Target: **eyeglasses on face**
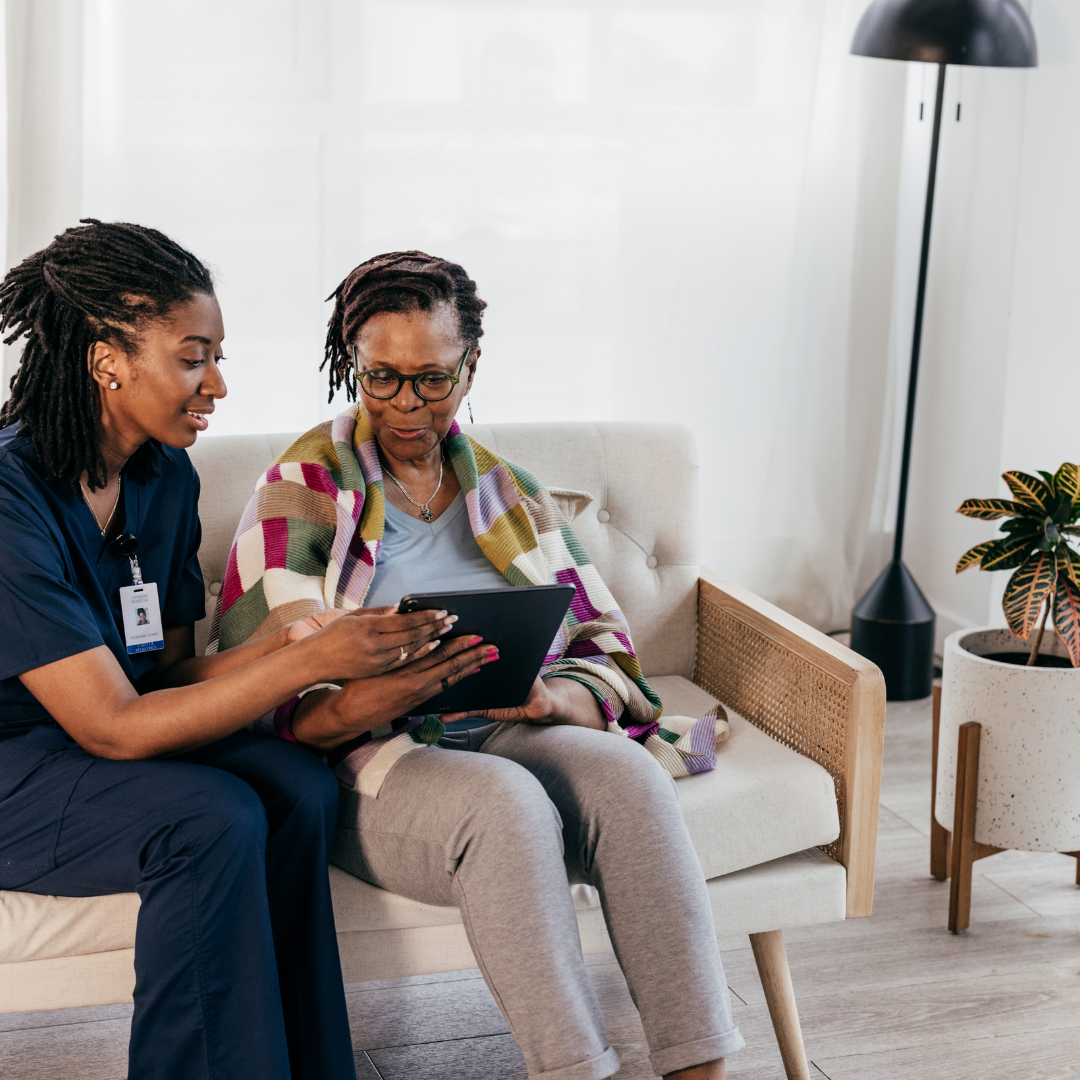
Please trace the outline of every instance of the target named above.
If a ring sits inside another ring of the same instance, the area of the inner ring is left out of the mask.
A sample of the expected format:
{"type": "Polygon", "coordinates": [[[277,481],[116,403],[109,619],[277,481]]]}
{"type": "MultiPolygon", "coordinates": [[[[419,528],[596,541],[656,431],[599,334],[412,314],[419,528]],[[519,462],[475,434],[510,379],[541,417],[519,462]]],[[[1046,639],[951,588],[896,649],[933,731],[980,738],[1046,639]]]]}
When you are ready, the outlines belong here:
{"type": "Polygon", "coordinates": [[[357,380],[365,394],[379,400],[389,400],[397,396],[404,382],[410,382],[416,396],[427,402],[438,402],[448,398],[460,380],[460,372],[472,348],[471,344],[464,352],[454,375],[433,371],[410,376],[401,374],[389,368],[381,368],[364,370],[360,369],[360,358],[355,345],[351,348],[357,380]]]}

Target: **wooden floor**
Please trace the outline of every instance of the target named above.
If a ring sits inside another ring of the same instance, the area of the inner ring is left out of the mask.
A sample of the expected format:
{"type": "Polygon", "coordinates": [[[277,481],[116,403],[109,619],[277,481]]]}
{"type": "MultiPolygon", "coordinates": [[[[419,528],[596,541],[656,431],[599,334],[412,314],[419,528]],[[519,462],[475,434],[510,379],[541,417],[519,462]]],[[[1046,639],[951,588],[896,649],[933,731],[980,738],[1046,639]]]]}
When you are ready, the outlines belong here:
{"type": "MultiPolygon", "coordinates": [[[[888,713],[874,913],[873,918],[788,933],[788,951],[812,1073],[836,1080],[945,1080],[1005,1076],[1026,1080],[1080,1079],[1080,890],[1074,885],[1075,861],[1064,856],[1006,852],[976,863],[970,931],[956,937],[945,930],[949,887],[928,877],[930,718],[928,702],[890,704],[888,713]]],[[[359,1077],[367,1080],[525,1080],[524,1066],[501,1016],[476,970],[347,987],[359,1077]]],[[[116,1080],[124,1076],[130,1007],[114,1007],[0,1016],[0,1075],[5,1080],[116,1080]]],[[[747,939],[722,943],[735,1011],[748,1047],[729,1061],[729,1080],[782,1080],[783,1073],[747,939]]],[[[651,1079],[641,1027],[616,964],[603,960],[590,962],[612,1042],[623,1060],[620,1080],[651,1079]]]]}

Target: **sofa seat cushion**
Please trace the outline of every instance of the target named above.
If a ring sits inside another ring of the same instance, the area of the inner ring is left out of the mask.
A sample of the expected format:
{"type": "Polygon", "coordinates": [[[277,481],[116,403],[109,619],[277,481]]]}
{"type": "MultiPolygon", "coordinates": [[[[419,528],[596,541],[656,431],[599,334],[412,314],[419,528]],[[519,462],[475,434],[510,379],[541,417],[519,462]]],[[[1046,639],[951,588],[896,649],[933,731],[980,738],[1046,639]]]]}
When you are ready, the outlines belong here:
{"type": "MultiPolygon", "coordinates": [[[[729,710],[730,736],[719,748],[715,771],[676,780],[680,804],[707,880],[826,844],[840,835],[833,781],[822,767],[788,748],[729,710]]],[[[66,898],[0,891],[0,963],[107,951],[133,947],[139,900],[135,894],[82,898],[66,898]]],[[[457,909],[431,906],[386,892],[331,866],[331,882],[337,928],[340,933],[434,927],[461,923],[457,909]]],[[[701,716],[714,706],[715,700],[688,680],[676,675],[649,679],[670,714],[701,716]]],[[[573,886],[574,904],[580,911],[598,906],[597,891],[588,885],[573,886]]]]}
{"type": "MultiPolygon", "coordinates": [[[[676,780],[680,805],[707,880],[835,841],[841,833],[833,778],[822,766],[789,748],[729,709],[730,736],[718,749],[715,770],[676,780]]],[[[648,678],[670,715],[702,716],[715,706],[717,700],[690,681],[678,676],[648,678]]]]}
{"type": "Polygon", "coordinates": [[[0,964],[113,951],[133,947],[140,900],[136,893],[128,893],[72,898],[0,890],[0,964]]]}

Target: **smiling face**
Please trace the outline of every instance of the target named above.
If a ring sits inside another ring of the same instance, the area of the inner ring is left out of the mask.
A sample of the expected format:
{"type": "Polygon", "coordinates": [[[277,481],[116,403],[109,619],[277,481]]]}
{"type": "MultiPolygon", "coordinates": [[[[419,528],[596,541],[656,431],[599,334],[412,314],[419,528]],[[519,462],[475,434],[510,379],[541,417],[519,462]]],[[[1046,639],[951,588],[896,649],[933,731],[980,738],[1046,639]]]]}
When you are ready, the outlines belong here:
{"type": "Polygon", "coordinates": [[[441,305],[430,312],[378,313],[364,323],[354,343],[360,371],[388,369],[405,376],[433,372],[459,376],[460,380],[447,399],[429,403],[415,394],[411,383],[403,382],[396,395],[387,401],[373,398],[361,389],[359,397],[379,445],[385,454],[400,461],[414,461],[431,455],[445,436],[473,381],[479,349],[471,350],[465,365],[458,370],[467,344],[460,336],[456,314],[450,305],[441,305]]]}
{"type": "Polygon", "coordinates": [[[221,311],[214,294],[198,294],[190,300],[174,307],[167,316],[152,321],[141,329],[137,351],[131,355],[111,342],[96,342],[90,356],[91,371],[101,394],[102,448],[127,456],[150,437],[172,447],[187,448],[195,442],[198,432],[206,430],[216,400],[228,392],[218,367],[224,333],[221,311]]]}

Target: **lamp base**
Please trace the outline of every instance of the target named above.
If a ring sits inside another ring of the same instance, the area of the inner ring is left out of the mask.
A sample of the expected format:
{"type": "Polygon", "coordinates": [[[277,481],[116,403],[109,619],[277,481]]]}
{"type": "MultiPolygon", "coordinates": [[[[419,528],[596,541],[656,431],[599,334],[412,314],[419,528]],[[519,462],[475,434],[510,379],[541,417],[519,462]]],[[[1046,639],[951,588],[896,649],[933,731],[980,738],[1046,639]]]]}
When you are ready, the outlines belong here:
{"type": "Polygon", "coordinates": [[[851,649],[878,665],[884,675],[888,700],[903,701],[928,697],[932,691],[935,614],[910,572],[900,560],[890,562],[855,607],[852,614],[851,649]]]}

